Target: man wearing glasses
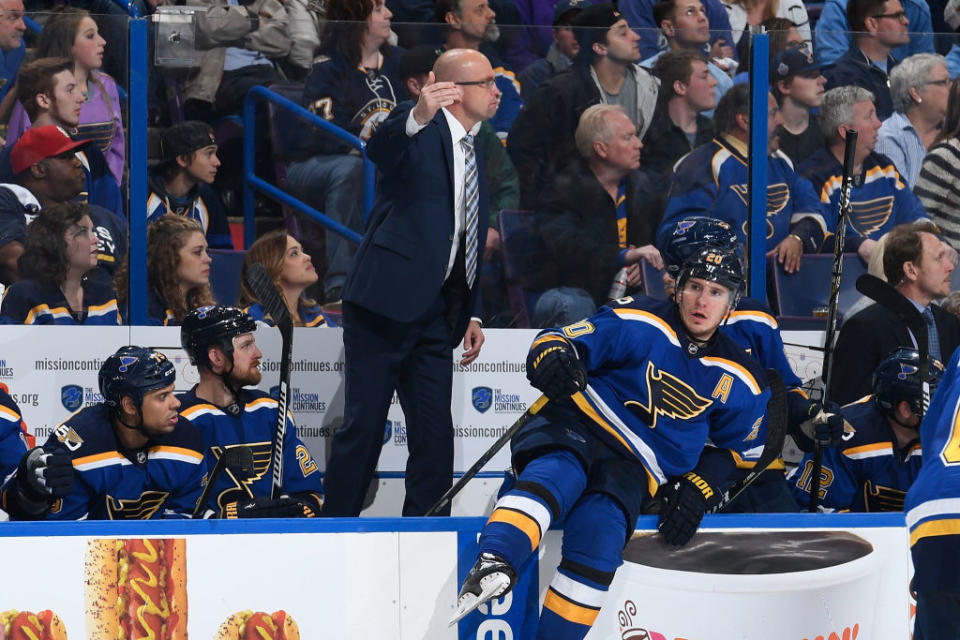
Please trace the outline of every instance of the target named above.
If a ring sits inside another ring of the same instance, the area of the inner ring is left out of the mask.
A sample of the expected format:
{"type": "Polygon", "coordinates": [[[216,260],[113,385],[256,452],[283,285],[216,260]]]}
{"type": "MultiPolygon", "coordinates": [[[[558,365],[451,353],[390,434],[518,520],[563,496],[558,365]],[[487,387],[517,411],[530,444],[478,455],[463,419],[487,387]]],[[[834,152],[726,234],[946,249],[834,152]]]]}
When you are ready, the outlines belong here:
{"type": "Polygon", "coordinates": [[[882,122],[892,114],[893,106],[889,86],[889,73],[898,62],[891,54],[892,49],[909,43],[910,39],[908,18],[899,0],[849,0],[847,7],[847,16],[851,31],[851,47],[835,63],[824,69],[824,75],[827,79],[827,89],[848,85],[857,85],[870,91],[875,97],[877,116],[882,122]]]}
{"type": "Polygon", "coordinates": [[[334,433],[326,478],[325,516],[358,516],[380,454],[388,410],[395,390],[403,408],[409,447],[403,516],[423,515],[451,485],[453,469],[453,427],[451,414],[452,348],[462,340],[464,350],[458,362],[463,367],[476,360],[484,340],[480,324],[479,274],[488,222],[488,198],[482,151],[473,144],[481,122],[496,113],[500,96],[489,60],[476,50],[453,49],[438,57],[416,104],[401,103],[373,134],[365,150],[382,175],[368,226],[342,290],[345,361],[345,411],[343,425],[334,433]]]}

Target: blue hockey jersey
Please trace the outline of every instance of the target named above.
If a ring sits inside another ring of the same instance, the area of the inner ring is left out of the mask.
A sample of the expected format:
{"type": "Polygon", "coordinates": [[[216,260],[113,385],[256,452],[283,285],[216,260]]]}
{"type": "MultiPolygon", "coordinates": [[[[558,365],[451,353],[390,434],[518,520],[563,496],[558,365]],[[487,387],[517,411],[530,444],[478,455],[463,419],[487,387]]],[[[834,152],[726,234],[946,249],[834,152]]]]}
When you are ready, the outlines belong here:
{"type": "Polygon", "coordinates": [[[0,482],[17,469],[20,460],[27,450],[27,442],[25,426],[19,406],[5,391],[0,390],[0,482]]]}
{"type": "Polygon", "coordinates": [[[198,221],[202,227],[209,247],[217,249],[234,249],[226,211],[218,195],[211,186],[198,182],[183,199],[178,199],[167,191],[160,176],[152,174],[149,178],[149,189],[146,212],[148,222],[154,222],[168,213],[182,215],[198,221]]]}
{"type": "MultiPolygon", "coordinates": [[[[201,492],[206,469],[203,457],[203,440],[198,431],[187,421],[181,419],[171,433],[152,438],[145,448],[125,450],[113,430],[110,409],[102,403],[81,410],[55,429],[43,446],[45,450],[69,455],[72,460],[75,477],[73,493],[55,502],[46,519],[63,520],[91,519],[104,520],[171,518],[189,518],[201,492]]],[[[17,476],[13,475],[2,487],[3,509],[8,510],[16,490],[17,476]]]]}
{"type": "Polygon", "coordinates": [[[0,307],[0,317],[14,324],[37,325],[101,325],[114,326],[120,324],[116,295],[107,280],[89,275],[82,282],[84,308],[77,310],[72,309],[58,286],[54,283],[33,279],[27,279],[16,281],[5,290],[0,307]]]}
{"type": "MultiPolygon", "coordinates": [[[[234,417],[210,403],[197,397],[195,388],[177,397],[181,400],[181,415],[192,422],[202,433],[205,441],[207,462],[211,469],[226,448],[241,446],[250,448],[255,463],[251,478],[236,478],[229,470],[223,473],[211,496],[208,508],[220,514],[225,505],[239,499],[270,495],[272,475],[272,446],[277,420],[277,400],[257,389],[240,389],[238,402],[242,409],[241,415],[234,417]]],[[[323,489],[319,470],[309,451],[299,438],[292,415],[288,411],[284,452],[282,486],[283,492],[309,502],[315,513],[319,513],[322,502],[323,489]]]]}
{"type": "MultiPolygon", "coordinates": [[[[301,326],[310,327],[325,326],[325,319],[319,305],[313,305],[309,306],[299,306],[298,309],[301,326]]],[[[263,322],[269,326],[275,326],[272,317],[266,313],[260,304],[255,302],[242,310],[247,313],[256,320],[263,322]]]]}
{"type": "Polygon", "coordinates": [[[916,591],[960,591],[960,487],[960,369],[960,349],[951,358],[922,422],[920,430],[924,464],[906,497],[905,508],[915,572],[913,581],[916,591]]]}
{"type": "MultiPolygon", "coordinates": [[[[876,240],[897,225],[928,218],[922,204],[905,183],[892,162],[884,156],[872,151],[864,160],[862,173],[854,178],[854,184],[851,190],[851,212],[846,228],[845,251],[855,251],[865,238],[876,240]]],[[[842,165],[825,146],[798,166],[798,172],[810,181],[830,215],[835,228],[841,190],[842,176],[842,165]]]]}
{"type": "Polygon", "coordinates": [[[650,495],[669,478],[695,468],[706,443],[731,450],[736,461],[757,459],[765,439],[762,423],[769,394],[763,374],[743,350],[720,332],[702,349],[687,339],[673,302],[643,297],[622,299],[601,308],[594,316],[560,329],[549,329],[538,334],[532,349],[552,340],[570,342],[588,371],[588,388],[573,395],[571,400],[597,432],[611,447],[641,461],[647,472],[650,495]]]}
{"type": "MultiPolygon", "coordinates": [[[[841,408],[844,418],[856,430],[850,440],[837,447],[824,447],[821,477],[820,502],[824,510],[861,512],[902,511],[906,493],[918,475],[923,461],[920,441],[915,439],[901,449],[896,446],[896,438],[885,417],[877,406],[873,394],[841,408]]],[[[814,453],[807,453],[789,478],[794,496],[800,504],[809,504],[814,453]]]]}
{"type": "MultiPolygon", "coordinates": [[[[708,216],[728,222],[736,231],[741,242],[745,244],[749,225],[748,214],[748,169],[745,144],[726,136],[721,136],[691,152],[678,162],[674,170],[666,210],[657,233],[657,245],[662,246],[679,221],[690,216],[708,216]]],[[[790,233],[792,225],[804,221],[803,231],[799,233],[807,252],[819,251],[826,237],[833,232],[832,224],[810,183],[795,173],[788,158],[777,150],[768,158],[767,215],[766,250],[771,250],[790,233]]]]}

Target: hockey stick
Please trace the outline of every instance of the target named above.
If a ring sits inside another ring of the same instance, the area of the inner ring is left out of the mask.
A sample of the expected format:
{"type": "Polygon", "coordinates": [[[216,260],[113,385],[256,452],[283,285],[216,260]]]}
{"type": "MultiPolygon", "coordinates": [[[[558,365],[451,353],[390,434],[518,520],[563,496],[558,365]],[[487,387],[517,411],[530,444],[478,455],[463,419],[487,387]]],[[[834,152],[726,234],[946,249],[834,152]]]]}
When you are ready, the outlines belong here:
{"type": "Polygon", "coordinates": [[[290,368],[293,340],[293,321],[286,305],[267,271],[262,265],[257,263],[249,268],[246,275],[246,281],[264,309],[270,315],[281,334],[282,342],[277,421],[272,451],[272,473],[271,498],[276,499],[280,497],[282,488],[284,448],[286,429],[286,421],[289,398],[290,368]]]}
{"type": "Polygon", "coordinates": [[[204,509],[214,488],[223,472],[228,468],[236,475],[242,475],[245,479],[253,472],[253,458],[251,449],[245,446],[228,448],[222,452],[210,475],[191,517],[196,520],[204,509]]]}
{"type": "MultiPolygon", "coordinates": [[[[832,371],[833,343],[836,332],[836,324],[843,264],[843,251],[845,240],[845,231],[851,208],[850,198],[852,186],[855,154],[858,132],[847,128],[845,135],[844,156],[837,222],[835,234],[835,246],[828,314],[824,345],[824,354],[822,376],[825,387],[821,406],[827,406],[832,371]]],[[[814,442],[814,453],[813,472],[809,512],[816,512],[819,503],[820,477],[823,453],[821,443],[815,437],[814,442]]]]}
{"type": "Polygon", "coordinates": [[[929,354],[928,331],[925,320],[914,304],[888,283],[872,275],[864,274],[859,277],[856,284],[858,290],[863,294],[894,313],[901,319],[916,339],[920,363],[920,375],[922,394],[922,407],[924,414],[929,407],[930,397],[929,370],[927,363],[929,354]]]}
{"type": "Polygon", "coordinates": [[[548,401],[546,395],[541,395],[503,434],[462,476],[425,514],[425,516],[432,516],[447,506],[455,495],[459,493],[462,489],[511,438],[539,412],[548,401]]]}
{"type": "Polygon", "coordinates": [[[715,510],[720,513],[729,505],[781,456],[787,432],[788,417],[786,391],[782,378],[776,370],[770,369],[766,372],[771,394],[767,407],[767,430],[765,442],[759,458],[749,473],[726,492],[721,502],[715,510]]]}

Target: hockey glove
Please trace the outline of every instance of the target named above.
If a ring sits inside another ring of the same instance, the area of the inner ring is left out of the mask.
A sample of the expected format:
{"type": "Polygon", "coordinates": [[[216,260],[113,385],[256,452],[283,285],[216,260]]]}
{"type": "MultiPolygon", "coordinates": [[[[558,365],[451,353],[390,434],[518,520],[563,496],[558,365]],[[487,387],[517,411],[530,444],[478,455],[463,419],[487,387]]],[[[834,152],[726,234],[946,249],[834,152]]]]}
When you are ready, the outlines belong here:
{"type": "Polygon", "coordinates": [[[292,518],[315,517],[316,515],[311,507],[296,499],[286,496],[282,496],[276,500],[266,497],[258,497],[243,499],[233,502],[227,503],[224,508],[224,517],[228,519],[247,518],[292,518]]]}
{"type": "Polygon", "coordinates": [[[674,546],[685,546],[695,533],[707,510],[718,503],[722,496],[705,480],[693,470],[680,477],[671,478],[668,483],[660,487],[658,496],[661,500],[658,529],[666,542],[674,546]]]}
{"type": "Polygon", "coordinates": [[[49,453],[39,447],[31,450],[23,456],[18,467],[17,476],[22,494],[28,501],[36,503],[44,502],[51,503],[56,499],[64,497],[72,493],[74,478],[72,459],[67,455],[59,453],[49,453]]]}
{"type": "Polygon", "coordinates": [[[527,358],[526,369],[527,377],[531,384],[552,400],[557,400],[571,395],[586,388],[587,380],[586,370],[571,345],[563,340],[549,340],[531,349],[527,358]]]}
{"type": "Polygon", "coordinates": [[[814,401],[808,410],[808,418],[799,424],[799,429],[803,438],[810,442],[819,443],[821,447],[835,447],[840,445],[845,432],[845,423],[838,404],[829,401],[826,407],[814,401]]]}

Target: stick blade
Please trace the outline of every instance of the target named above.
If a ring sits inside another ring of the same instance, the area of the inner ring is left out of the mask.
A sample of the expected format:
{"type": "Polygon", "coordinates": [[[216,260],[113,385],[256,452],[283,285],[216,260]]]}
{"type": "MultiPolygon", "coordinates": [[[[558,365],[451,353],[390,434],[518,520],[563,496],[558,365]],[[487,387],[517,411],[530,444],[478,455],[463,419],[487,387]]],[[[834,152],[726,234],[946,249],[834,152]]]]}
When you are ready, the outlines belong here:
{"type": "Polygon", "coordinates": [[[288,309],[267,270],[261,263],[255,263],[249,267],[245,275],[246,283],[257,297],[266,312],[270,314],[277,326],[282,329],[289,323],[292,327],[292,321],[288,309]]]}

